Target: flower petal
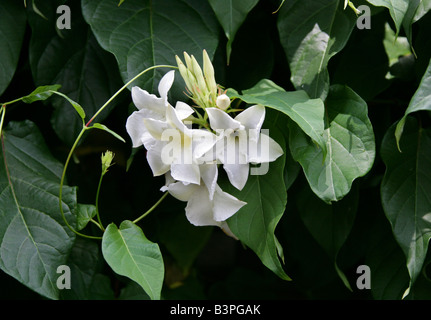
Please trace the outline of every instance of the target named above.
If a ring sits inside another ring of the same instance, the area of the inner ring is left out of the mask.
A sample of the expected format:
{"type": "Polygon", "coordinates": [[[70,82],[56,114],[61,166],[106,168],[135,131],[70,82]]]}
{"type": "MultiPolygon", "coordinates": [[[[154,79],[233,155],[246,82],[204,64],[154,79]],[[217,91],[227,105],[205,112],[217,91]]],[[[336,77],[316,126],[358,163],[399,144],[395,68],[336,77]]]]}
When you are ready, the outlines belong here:
{"type": "Polygon", "coordinates": [[[164,75],[160,81],[158,86],[158,90],[161,98],[163,99],[165,106],[169,105],[168,104],[167,95],[168,97],[168,92],[172,86],[172,85],[174,81],[175,71],[171,70],[164,75]]]}
{"type": "Polygon", "coordinates": [[[165,118],[166,109],[165,100],[161,98],[156,97],[154,94],[150,94],[146,91],[136,86],[132,88],[132,99],[136,107],[141,110],[144,117],[159,120],[164,120],[165,118]]]}
{"type": "Polygon", "coordinates": [[[275,161],[279,157],[284,153],[284,152],[280,145],[274,140],[266,134],[261,133],[257,142],[249,141],[249,161],[252,163],[262,163],[275,161]]]}
{"type": "Polygon", "coordinates": [[[244,164],[234,163],[224,163],[223,167],[228,176],[230,182],[233,186],[239,190],[242,190],[246,183],[248,179],[249,173],[249,165],[248,163],[244,164]]]}
{"type": "Polygon", "coordinates": [[[196,226],[220,226],[220,222],[214,220],[213,213],[212,202],[210,201],[207,188],[200,186],[202,187],[197,188],[193,194],[190,198],[185,209],[186,213],[186,216],[190,223],[196,226]]]}
{"type": "Polygon", "coordinates": [[[241,123],[239,121],[235,120],[231,117],[224,111],[221,110],[217,108],[208,108],[204,110],[207,112],[210,121],[210,125],[212,129],[217,130],[229,130],[227,129],[234,130],[241,129],[242,127],[241,123]]]}
{"type": "Polygon", "coordinates": [[[235,117],[235,120],[240,122],[245,128],[246,129],[257,129],[259,132],[261,128],[265,118],[265,107],[264,107],[260,105],[255,105],[246,109],[239,114],[235,117]]]}
{"type": "Polygon", "coordinates": [[[222,221],[220,227],[226,235],[227,235],[235,239],[235,240],[239,240],[239,238],[235,236],[229,227],[226,221],[222,221]]]}
{"type": "Polygon", "coordinates": [[[200,129],[192,129],[191,132],[192,136],[193,150],[193,155],[195,159],[202,157],[202,156],[213,148],[217,141],[217,136],[211,132],[206,130],[200,129]]]}
{"type": "Polygon", "coordinates": [[[180,181],[187,183],[200,184],[200,173],[199,166],[196,164],[188,164],[176,163],[172,163],[170,168],[171,170],[171,174],[174,179],[180,181]]]}
{"type": "Polygon", "coordinates": [[[164,121],[152,119],[150,118],[145,118],[144,117],[143,122],[146,128],[151,135],[154,139],[161,140],[163,132],[169,128],[168,124],[164,121]]]}
{"type": "Polygon", "coordinates": [[[218,173],[217,164],[213,163],[215,164],[203,164],[199,166],[202,179],[208,190],[209,194],[209,199],[213,201],[213,199],[217,184],[218,173]]]}
{"type": "Polygon", "coordinates": [[[137,111],[134,111],[128,118],[126,122],[126,129],[132,141],[133,148],[137,148],[143,144],[143,138],[145,138],[145,135],[149,135],[149,134],[144,124],[144,118],[143,114],[137,111]]]}
{"type": "Polygon", "coordinates": [[[194,113],[194,110],[187,104],[183,102],[179,101],[176,103],[175,110],[179,119],[182,120],[186,119],[188,117],[194,113]]]}
{"type": "Polygon", "coordinates": [[[155,146],[147,151],[147,160],[149,164],[154,176],[159,176],[164,174],[169,171],[170,167],[169,164],[165,164],[162,159],[161,157],[161,153],[160,148],[158,143],[156,143],[155,146]]]}
{"type": "Polygon", "coordinates": [[[188,201],[191,197],[197,190],[199,187],[198,185],[192,184],[185,185],[184,183],[180,182],[175,182],[161,188],[161,191],[168,191],[172,196],[181,201],[188,201]]]}
{"type": "Polygon", "coordinates": [[[213,216],[215,221],[225,221],[233,215],[246,204],[246,203],[229,194],[225,192],[217,185],[216,187],[216,191],[214,195],[213,206],[213,216]]]}

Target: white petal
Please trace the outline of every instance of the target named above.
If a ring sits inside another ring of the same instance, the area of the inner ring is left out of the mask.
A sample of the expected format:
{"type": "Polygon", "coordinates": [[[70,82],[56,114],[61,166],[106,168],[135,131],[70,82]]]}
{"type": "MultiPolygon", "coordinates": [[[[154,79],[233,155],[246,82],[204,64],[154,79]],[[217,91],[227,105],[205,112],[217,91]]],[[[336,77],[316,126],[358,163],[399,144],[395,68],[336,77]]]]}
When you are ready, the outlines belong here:
{"type": "Polygon", "coordinates": [[[154,176],[159,176],[164,174],[169,171],[170,167],[167,163],[166,165],[162,160],[161,155],[159,148],[153,148],[147,151],[147,160],[149,164],[154,176]]]}
{"type": "Polygon", "coordinates": [[[166,187],[162,187],[163,191],[167,190],[172,196],[181,201],[188,201],[191,197],[197,190],[200,186],[192,184],[190,184],[186,185],[181,182],[175,182],[166,187]]]}
{"type": "Polygon", "coordinates": [[[172,70],[168,72],[167,72],[162,78],[159,83],[158,88],[159,93],[165,104],[167,107],[168,103],[167,98],[168,92],[172,86],[172,85],[174,81],[175,72],[176,71],[172,70]]]}
{"type": "Polygon", "coordinates": [[[261,133],[258,142],[254,142],[254,143],[250,141],[249,146],[249,161],[252,163],[262,163],[275,161],[279,157],[284,153],[280,145],[274,140],[266,134],[261,133]]]}
{"type": "Polygon", "coordinates": [[[217,136],[211,132],[206,130],[200,129],[192,129],[191,131],[193,147],[193,154],[194,158],[199,158],[212,149],[217,141],[217,136]]]}
{"type": "Polygon", "coordinates": [[[209,199],[208,191],[207,191],[206,187],[200,186],[202,187],[197,188],[193,194],[190,198],[185,209],[187,218],[189,222],[196,226],[220,226],[220,222],[214,220],[213,213],[212,203],[209,199]]]}
{"type": "Polygon", "coordinates": [[[183,102],[179,101],[176,103],[175,110],[179,119],[182,120],[186,119],[188,117],[194,113],[194,110],[187,104],[183,102]]]}
{"type": "Polygon", "coordinates": [[[235,117],[235,120],[240,122],[246,129],[257,129],[259,132],[260,130],[265,118],[265,107],[264,107],[260,105],[255,105],[246,109],[239,114],[235,117]]]}
{"type": "Polygon", "coordinates": [[[228,225],[226,221],[222,221],[224,222],[221,222],[220,228],[222,229],[225,234],[235,239],[235,240],[239,240],[236,236],[231,230],[228,225]]]}
{"type": "Polygon", "coordinates": [[[195,164],[187,164],[173,163],[171,166],[171,174],[174,179],[180,181],[187,183],[200,184],[200,173],[199,166],[195,164]]]}
{"type": "Polygon", "coordinates": [[[214,195],[213,206],[213,212],[214,220],[219,221],[225,221],[233,215],[247,203],[242,201],[241,201],[235,197],[225,192],[217,185],[216,187],[216,191],[214,195]]]}
{"type": "Polygon", "coordinates": [[[240,122],[236,120],[229,116],[226,112],[221,110],[217,108],[208,108],[204,110],[207,112],[210,121],[210,125],[212,129],[217,130],[219,129],[226,130],[228,129],[235,130],[242,128],[242,126],[240,122]]]}
{"type": "Polygon", "coordinates": [[[227,174],[230,182],[233,186],[239,190],[242,190],[246,183],[248,179],[249,171],[249,165],[248,163],[244,164],[240,164],[236,163],[232,164],[226,163],[223,166],[223,167],[227,174]]]}
{"type": "Polygon", "coordinates": [[[143,143],[142,138],[147,132],[147,130],[144,124],[144,119],[143,115],[139,112],[135,110],[128,118],[126,122],[126,129],[128,133],[131,138],[133,147],[136,148],[142,145],[143,143]]]}
{"type": "Polygon", "coordinates": [[[215,164],[203,164],[199,166],[202,179],[208,190],[209,194],[209,199],[213,201],[213,199],[217,184],[218,173],[217,164],[213,163],[215,164]]]}
{"type": "Polygon", "coordinates": [[[166,107],[164,99],[156,97],[154,94],[150,94],[146,91],[136,86],[132,88],[132,99],[135,105],[138,109],[142,111],[143,116],[147,118],[152,118],[158,120],[165,120],[166,107]]]}
{"type": "Polygon", "coordinates": [[[190,130],[192,129],[187,128],[184,123],[180,120],[178,115],[175,110],[172,106],[168,106],[166,110],[166,119],[169,124],[173,127],[179,130],[185,134],[186,135],[191,135],[190,130]]]}
{"type": "Polygon", "coordinates": [[[163,132],[168,129],[169,129],[169,125],[164,121],[151,119],[152,118],[146,118],[142,120],[144,124],[149,133],[153,136],[154,139],[161,140],[163,132]]]}

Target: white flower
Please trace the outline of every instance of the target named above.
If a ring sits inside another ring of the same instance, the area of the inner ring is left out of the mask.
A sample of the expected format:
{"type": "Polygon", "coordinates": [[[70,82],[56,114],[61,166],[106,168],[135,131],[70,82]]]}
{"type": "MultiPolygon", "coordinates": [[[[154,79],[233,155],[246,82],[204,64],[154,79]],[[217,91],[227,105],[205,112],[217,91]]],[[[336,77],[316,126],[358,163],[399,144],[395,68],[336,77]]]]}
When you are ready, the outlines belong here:
{"type": "Polygon", "coordinates": [[[174,71],[170,71],[160,80],[159,87],[160,98],[137,87],[132,88],[132,99],[139,111],[133,112],[127,120],[126,128],[132,140],[133,147],[138,147],[142,145],[147,149],[147,159],[154,176],[162,175],[169,171],[175,179],[187,183],[200,184],[199,161],[200,157],[213,147],[215,140],[215,135],[207,130],[191,129],[186,126],[183,121],[195,111],[185,103],[178,101],[174,109],[169,103],[167,99],[168,92],[174,80],[174,71]],[[168,155],[171,150],[172,156],[168,155]]]}
{"type": "Polygon", "coordinates": [[[248,108],[233,118],[227,113],[217,108],[206,108],[209,119],[211,128],[219,134],[214,157],[223,164],[224,171],[225,170],[232,185],[241,191],[247,182],[249,172],[249,163],[255,164],[271,162],[275,160],[284,153],[282,149],[272,138],[260,131],[265,118],[265,107],[259,105],[255,105],[248,108]]]}
{"type": "Polygon", "coordinates": [[[203,164],[199,166],[202,181],[199,185],[195,184],[187,184],[180,181],[176,181],[170,174],[166,174],[166,185],[160,189],[163,191],[167,191],[173,196],[179,200],[188,202],[185,210],[187,219],[195,226],[220,226],[227,234],[232,235],[225,221],[237,212],[246,203],[227,193],[222,190],[217,183],[218,173],[217,165],[215,164],[203,164]]]}

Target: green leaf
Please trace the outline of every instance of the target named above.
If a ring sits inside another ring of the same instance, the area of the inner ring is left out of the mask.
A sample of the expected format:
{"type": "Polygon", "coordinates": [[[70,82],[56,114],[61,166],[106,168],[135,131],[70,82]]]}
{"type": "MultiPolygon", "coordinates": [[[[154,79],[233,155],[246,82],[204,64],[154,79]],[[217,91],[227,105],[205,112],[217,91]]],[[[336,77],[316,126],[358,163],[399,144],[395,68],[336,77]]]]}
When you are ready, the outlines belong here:
{"type": "Polygon", "coordinates": [[[327,144],[327,154],[325,159],[323,152],[307,139],[303,132],[293,125],[290,126],[290,148],[293,158],[300,163],[311,188],[318,197],[328,203],[342,199],[350,190],[352,184],[355,179],[365,175],[372,167],[375,156],[375,145],[373,129],[369,119],[367,105],[356,93],[346,86],[334,85],[330,90],[326,103],[328,127],[324,132],[324,138],[327,144]]]}
{"type": "Polygon", "coordinates": [[[405,16],[408,10],[409,4],[409,0],[366,0],[370,3],[375,6],[382,6],[388,8],[391,16],[395,24],[397,30],[396,32],[396,36],[398,36],[399,32],[405,16]]]}
{"type": "Polygon", "coordinates": [[[241,95],[231,88],[227,93],[231,98],[238,98],[250,104],[259,104],[279,111],[285,114],[292,120],[326,153],[326,144],[323,139],[324,125],[324,105],[322,100],[318,99],[310,99],[305,91],[299,91],[287,92],[271,81],[263,79],[252,88],[243,91],[241,95]]]}
{"type": "Polygon", "coordinates": [[[110,129],[106,126],[102,124],[98,123],[94,123],[92,127],[90,128],[94,128],[105,131],[109,133],[115,137],[116,138],[125,143],[125,140],[118,134],[110,129]]]}
{"type": "MultiPolygon", "coordinates": [[[[28,8],[28,18],[31,29],[31,35],[29,51],[30,68],[36,85],[42,85],[48,83],[58,83],[62,85],[61,92],[77,104],[75,104],[62,97],[52,97],[51,103],[54,109],[51,119],[52,127],[63,142],[72,145],[82,128],[83,117],[84,113],[91,116],[121,87],[122,83],[115,59],[112,55],[101,48],[81,14],[80,1],[75,1],[68,3],[72,13],[72,25],[70,30],[61,30],[61,37],[56,30],[56,23],[58,16],[55,9],[65,1],[61,0],[47,0],[38,2],[38,6],[47,18],[47,21],[28,8]],[[70,107],[69,102],[75,107],[76,111],[70,107]]],[[[98,116],[98,121],[103,121],[117,103],[117,99],[98,116]]]]}
{"type": "Polygon", "coordinates": [[[343,49],[349,38],[356,21],[356,15],[350,10],[343,11],[343,6],[339,0],[320,1],[316,0],[306,1],[294,0],[288,2],[281,8],[278,19],[278,28],[281,42],[289,63],[291,72],[291,81],[297,90],[305,90],[311,98],[320,98],[324,101],[329,91],[330,81],[327,66],[330,58],[343,49]]]}
{"type": "Polygon", "coordinates": [[[352,291],[351,287],[345,275],[339,267],[337,261],[338,254],[350,233],[356,216],[359,197],[358,196],[358,189],[356,188],[340,201],[330,205],[323,202],[311,192],[310,188],[304,188],[297,199],[297,203],[302,221],[312,235],[333,261],[337,273],[347,288],[352,291]]]}
{"type": "MultiPolygon", "coordinates": [[[[175,55],[182,55],[183,51],[193,54],[201,63],[203,48],[212,57],[218,44],[218,24],[207,1],[195,0],[169,0],[161,1],[139,0],[128,0],[118,7],[114,0],[82,0],[82,9],[85,19],[91,28],[101,46],[106,50],[114,54],[118,63],[123,81],[127,82],[144,70],[155,65],[176,65],[175,55]]],[[[158,83],[165,72],[155,69],[136,80],[133,85],[137,85],[150,92],[156,92],[158,83]]],[[[177,88],[178,94],[182,94],[185,85],[181,82],[181,88],[177,88]]]]}
{"type": "MultiPolygon", "coordinates": [[[[29,121],[19,123],[11,122],[6,128],[3,134],[4,146],[0,158],[0,268],[5,272],[41,295],[51,299],[58,299],[59,293],[56,282],[59,275],[56,271],[58,266],[66,264],[69,253],[73,245],[75,236],[66,225],[60,213],[59,206],[59,184],[63,167],[49,152],[36,126],[29,121]]],[[[65,186],[63,190],[63,210],[70,225],[75,226],[73,212],[76,206],[76,189],[65,186]]]]}
{"type": "Polygon", "coordinates": [[[77,231],[84,229],[88,223],[96,214],[96,207],[93,205],[81,204],[77,204],[76,213],[75,211],[77,218],[77,231]]]}
{"type": "Polygon", "coordinates": [[[21,99],[25,103],[32,103],[36,101],[40,101],[45,100],[52,96],[61,86],[62,85],[49,85],[45,86],[41,86],[35,89],[33,92],[26,96],[21,99]]]}
{"type": "Polygon", "coordinates": [[[229,65],[232,43],[234,40],[236,33],[246,18],[248,13],[255,7],[259,0],[209,0],[209,2],[216,15],[218,20],[223,28],[223,29],[228,40],[226,47],[227,57],[227,61],[229,65]]]}
{"type": "Polygon", "coordinates": [[[121,223],[119,229],[115,224],[111,223],[106,229],[103,235],[102,246],[102,252],[105,259],[114,272],[127,277],[138,283],[152,299],[160,299],[160,295],[164,277],[164,266],[162,256],[158,245],[148,240],[140,228],[131,222],[126,220],[121,223]]]}
{"type": "Polygon", "coordinates": [[[395,125],[390,128],[382,141],[381,156],[386,166],[386,170],[381,187],[382,204],[386,215],[391,224],[393,233],[407,260],[407,266],[410,277],[410,283],[409,290],[417,278],[421,271],[427,252],[429,240],[431,236],[431,200],[429,196],[431,188],[431,173],[430,169],[431,153],[431,131],[420,128],[415,119],[408,117],[405,122],[404,139],[400,141],[401,153],[397,149],[397,143],[394,135],[395,125]]]}
{"type": "MultiPolygon", "coordinates": [[[[220,181],[220,185],[223,190],[231,194],[241,200],[248,203],[237,212],[237,213],[227,220],[229,226],[231,230],[242,242],[256,253],[264,265],[284,280],[291,280],[284,270],[279,258],[280,249],[280,245],[275,235],[275,229],[285,210],[287,199],[287,194],[283,176],[284,170],[285,154],[273,162],[269,164],[269,171],[263,175],[250,175],[244,188],[240,191],[235,188],[226,181],[220,181]]],[[[286,145],[283,136],[274,128],[270,128],[270,135],[275,140],[283,147],[286,145]]]]}
{"type": "Polygon", "coordinates": [[[396,139],[399,150],[401,151],[400,144],[400,140],[403,133],[405,123],[408,115],[414,112],[425,110],[431,111],[431,59],[428,66],[428,67],[423,76],[420,84],[418,88],[412,98],[407,109],[406,110],[404,115],[398,123],[396,127],[395,134],[396,139]]]}
{"type": "Polygon", "coordinates": [[[78,114],[81,118],[81,119],[85,119],[85,112],[81,105],[80,105],[76,102],[71,99],[67,96],[66,95],[59,92],[52,92],[62,97],[68,101],[74,108],[78,114]]]}
{"type": "Polygon", "coordinates": [[[15,73],[17,67],[26,27],[26,18],[25,11],[21,3],[14,1],[1,1],[0,6],[0,44],[1,42],[0,51],[0,95],[6,90],[15,73]]]}

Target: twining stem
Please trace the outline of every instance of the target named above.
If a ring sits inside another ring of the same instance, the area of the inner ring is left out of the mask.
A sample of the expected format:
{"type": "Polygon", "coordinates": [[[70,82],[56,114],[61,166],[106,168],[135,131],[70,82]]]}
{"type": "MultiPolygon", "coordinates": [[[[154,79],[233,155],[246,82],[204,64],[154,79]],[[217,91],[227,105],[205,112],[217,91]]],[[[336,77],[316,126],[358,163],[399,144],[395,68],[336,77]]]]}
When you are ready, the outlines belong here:
{"type": "Polygon", "coordinates": [[[132,222],[135,224],[140,221],[140,220],[144,218],[154,210],[166,197],[169,193],[167,191],[152,207],[139,217],[132,222]]]}
{"type": "Polygon", "coordinates": [[[1,117],[0,122],[0,137],[2,134],[2,129],[4,121],[6,110],[6,105],[2,105],[0,109],[0,113],[1,117]]]}

